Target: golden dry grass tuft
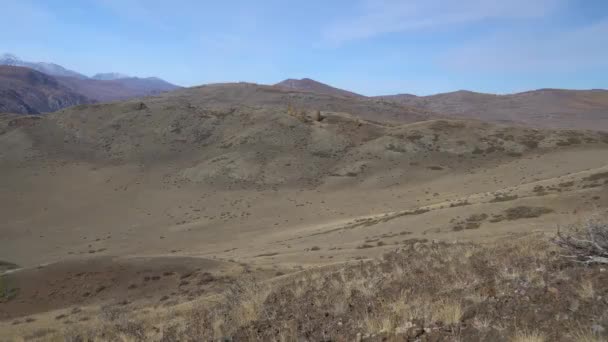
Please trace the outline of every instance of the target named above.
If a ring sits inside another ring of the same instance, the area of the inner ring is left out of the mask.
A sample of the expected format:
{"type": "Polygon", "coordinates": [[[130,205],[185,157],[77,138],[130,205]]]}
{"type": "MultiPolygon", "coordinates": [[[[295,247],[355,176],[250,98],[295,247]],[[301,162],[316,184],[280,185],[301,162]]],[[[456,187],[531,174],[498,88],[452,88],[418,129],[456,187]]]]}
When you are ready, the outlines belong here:
{"type": "Polygon", "coordinates": [[[541,333],[537,332],[519,332],[513,337],[512,342],[545,342],[546,340],[545,336],[541,333]]]}

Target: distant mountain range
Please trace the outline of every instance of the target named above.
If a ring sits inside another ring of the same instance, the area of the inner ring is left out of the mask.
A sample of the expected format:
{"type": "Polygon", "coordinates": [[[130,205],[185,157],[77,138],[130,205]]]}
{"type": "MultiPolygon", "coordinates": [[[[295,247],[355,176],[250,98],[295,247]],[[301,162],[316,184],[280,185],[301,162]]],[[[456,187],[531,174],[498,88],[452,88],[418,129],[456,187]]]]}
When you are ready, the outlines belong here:
{"type": "MultiPolygon", "coordinates": [[[[90,78],[82,74],[53,63],[31,62],[22,60],[11,54],[5,54],[0,57],[0,66],[16,68],[28,68],[46,75],[48,84],[54,83],[61,88],[53,88],[57,91],[68,91],[70,99],[75,94],[86,97],[86,101],[75,101],[80,103],[103,102],[155,95],[164,92],[181,88],[156,77],[140,78],[117,73],[99,73],[90,78]]],[[[49,107],[42,105],[40,101],[28,105],[27,100],[31,97],[21,91],[25,90],[24,84],[28,84],[30,90],[39,85],[39,83],[32,84],[28,81],[32,74],[18,69],[11,70],[4,68],[4,75],[10,75],[11,82],[8,81],[9,77],[5,76],[0,82],[0,88],[14,90],[10,98],[5,92],[0,98],[0,108],[21,108],[16,112],[24,114],[35,114],[60,109],[68,105],[72,101],[65,101],[53,102],[55,98],[47,100],[55,104],[49,107]],[[22,105],[15,107],[14,100],[17,95],[21,99],[25,101],[22,105]],[[15,88],[10,87],[18,83],[22,86],[15,88]],[[20,76],[25,78],[17,82],[20,76]]],[[[43,88],[38,95],[47,93],[48,88],[43,88]]]]}
{"type": "MultiPolygon", "coordinates": [[[[277,89],[282,94],[290,94],[289,97],[272,100],[282,105],[291,104],[312,106],[306,94],[317,94],[314,105],[331,111],[336,100],[345,107],[370,120],[408,121],[400,117],[406,117],[415,112],[424,115],[475,119],[498,123],[513,123],[545,128],[608,130],[608,90],[582,90],[542,89],[507,95],[484,94],[465,90],[428,96],[419,96],[408,94],[368,97],[346,90],[337,88],[308,78],[300,79],[287,79],[272,86],[258,89],[277,89]],[[371,103],[383,103],[384,112],[365,112],[371,103]]],[[[56,64],[23,61],[13,55],[0,55],[0,65],[4,65],[0,79],[0,110],[25,114],[35,114],[53,111],[76,104],[104,102],[149,96],[178,89],[179,87],[156,77],[140,78],[118,73],[100,73],[89,77],[56,64]]],[[[217,95],[229,101],[234,87],[223,87],[217,95]]]]}
{"type": "Polygon", "coordinates": [[[59,65],[53,63],[35,62],[30,62],[24,61],[20,59],[16,56],[11,54],[3,54],[0,58],[0,65],[16,66],[30,68],[49,75],[54,76],[59,76],[72,77],[86,80],[87,76],[71,70],[69,70],[59,65]]]}
{"type": "Polygon", "coordinates": [[[13,66],[0,66],[0,112],[28,114],[38,114],[55,111],[63,108],[75,105],[91,103],[92,101],[86,97],[74,91],[58,82],[56,78],[29,68],[13,66]]]}
{"type": "Polygon", "coordinates": [[[123,78],[102,80],[98,79],[81,79],[70,77],[56,77],[59,82],[74,91],[78,92],[91,99],[101,102],[106,102],[120,100],[124,100],[137,97],[142,97],[155,95],[180,88],[163,80],[154,77],[146,78],[123,78]]]}

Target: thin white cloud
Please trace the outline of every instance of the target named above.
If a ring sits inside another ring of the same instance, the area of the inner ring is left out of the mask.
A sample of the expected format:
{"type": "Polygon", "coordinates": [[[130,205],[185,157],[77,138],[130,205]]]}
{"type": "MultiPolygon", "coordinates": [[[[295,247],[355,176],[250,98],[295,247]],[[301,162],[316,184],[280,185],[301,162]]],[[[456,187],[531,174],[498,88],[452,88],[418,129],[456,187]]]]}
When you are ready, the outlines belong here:
{"type": "Polygon", "coordinates": [[[476,71],[480,72],[493,71],[558,72],[567,72],[608,66],[608,20],[604,20],[582,27],[559,31],[513,32],[498,34],[479,41],[472,42],[450,51],[442,57],[440,63],[450,69],[458,71],[476,71]]]}
{"type": "Polygon", "coordinates": [[[362,0],[357,8],[356,12],[329,25],[323,32],[324,38],[331,43],[339,44],[355,40],[370,38],[382,34],[432,28],[445,28],[454,25],[478,22],[489,19],[510,19],[542,17],[552,12],[568,0],[465,0],[455,1],[433,0],[362,0]]]}

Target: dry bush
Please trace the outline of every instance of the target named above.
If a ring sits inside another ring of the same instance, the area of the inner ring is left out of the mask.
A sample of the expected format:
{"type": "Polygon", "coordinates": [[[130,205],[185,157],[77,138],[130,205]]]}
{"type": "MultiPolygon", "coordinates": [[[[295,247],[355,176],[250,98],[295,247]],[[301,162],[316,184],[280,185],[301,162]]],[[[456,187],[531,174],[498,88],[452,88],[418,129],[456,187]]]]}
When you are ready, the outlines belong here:
{"type": "Polygon", "coordinates": [[[583,224],[578,226],[574,225],[569,226],[564,230],[558,228],[557,236],[553,241],[559,246],[566,250],[568,254],[564,256],[586,264],[608,264],[608,222],[598,219],[587,219],[583,224]]]}
{"type": "Polygon", "coordinates": [[[509,220],[515,220],[525,218],[536,218],[546,214],[552,213],[553,211],[552,209],[543,207],[539,207],[517,206],[519,207],[510,208],[505,211],[506,219],[509,220]]]}
{"type": "Polygon", "coordinates": [[[436,304],[436,308],[431,320],[435,321],[439,321],[445,324],[454,324],[459,323],[462,317],[462,307],[460,303],[456,301],[450,300],[446,300],[440,302],[436,304]]]}
{"type": "Polygon", "coordinates": [[[249,322],[263,318],[264,310],[264,303],[273,288],[268,284],[264,284],[251,278],[242,280],[229,287],[225,294],[225,305],[228,309],[230,319],[239,326],[247,325],[249,322]]]}

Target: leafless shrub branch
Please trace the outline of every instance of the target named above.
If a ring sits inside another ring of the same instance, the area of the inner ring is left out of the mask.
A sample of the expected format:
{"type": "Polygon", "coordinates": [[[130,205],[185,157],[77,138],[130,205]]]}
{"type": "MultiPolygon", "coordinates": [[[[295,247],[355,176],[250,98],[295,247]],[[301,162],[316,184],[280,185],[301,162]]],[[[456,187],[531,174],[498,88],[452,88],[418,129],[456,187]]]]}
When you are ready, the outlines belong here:
{"type": "Polygon", "coordinates": [[[582,263],[589,264],[608,264],[608,222],[597,219],[589,219],[580,226],[570,226],[565,232],[558,228],[557,236],[553,240],[555,244],[564,249],[570,253],[564,256],[570,258],[582,263]]]}

